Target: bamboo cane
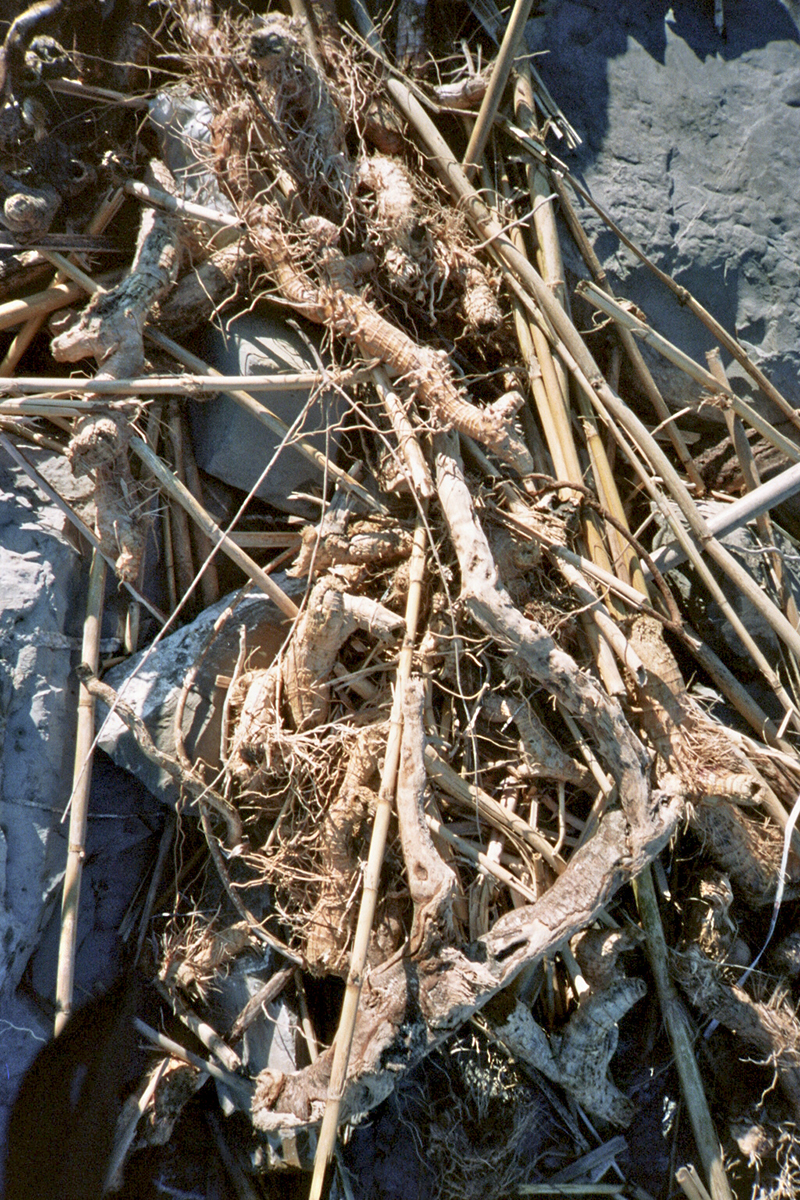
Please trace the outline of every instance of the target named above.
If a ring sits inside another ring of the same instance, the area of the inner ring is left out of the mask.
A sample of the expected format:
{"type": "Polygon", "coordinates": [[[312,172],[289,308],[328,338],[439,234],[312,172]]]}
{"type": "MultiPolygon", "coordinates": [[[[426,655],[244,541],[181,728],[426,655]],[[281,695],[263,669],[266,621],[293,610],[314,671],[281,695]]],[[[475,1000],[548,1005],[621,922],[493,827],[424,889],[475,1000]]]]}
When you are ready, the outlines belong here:
{"type": "Polygon", "coordinates": [[[713,1200],[734,1200],[723,1166],[721,1148],[714,1127],[693,1049],[688,1017],[669,974],[667,948],[650,867],[646,867],[633,883],[645,935],[648,958],[654,978],[662,1012],[669,1036],[694,1137],[708,1181],[713,1200]]]}
{"type": "MultiPolygon", "coordinates": [[[[85,848],[88,810],[91,782],[96,700],[82,682],[79,687],[77,728],[69,825],[67,860],[63,887],[56,987],[56,1011],[54,1032],[57,1036],[66,1024],[72,1008],[79,903],[85,848]]],[[[96,673],[99,665],[99,647],[106,573],[106,563],[96,549],[92,553],[82,645],[82,658],[96,673]]]]}
{"type": "Polygon", "coordinates": [[[339,1117],[368,947],[378,896],[379,880],[391,815],[401,746],[403,691],[410,675],[422,594],[427,538],[426,521],[418,518],[409,566],[409,588],[405,615],[406,631],[399,658],[386,752],[364,879],[361,901],[348,974],[347,985],[334,1044],[334,1055],[326,1105],[316,1152],[309,1200],[320,1200],[326,1171],[335,1146],[339,1117]]]}
{"type": "Polygon", "coordinates": [[[514,5],[493,68],[488,87],[477,116],[464,156],[464,170],[468,177],[475,168],[483,154],[505,86],[512,68],[518,45],[532,6],[532,0],[516,0],[514,5]]]}

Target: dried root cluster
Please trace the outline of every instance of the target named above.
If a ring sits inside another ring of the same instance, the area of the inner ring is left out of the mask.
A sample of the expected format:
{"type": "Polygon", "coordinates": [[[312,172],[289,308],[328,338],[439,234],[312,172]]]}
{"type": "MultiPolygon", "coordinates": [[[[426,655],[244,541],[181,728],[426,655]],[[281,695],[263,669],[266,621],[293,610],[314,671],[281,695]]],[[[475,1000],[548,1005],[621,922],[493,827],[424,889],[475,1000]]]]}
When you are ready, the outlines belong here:
{"type": "MultiPolygon", "coordinates": [[[[706,486],[624,321],[618,336],[641,386],[622,396],[610,386],[568,314],[558,238],[570,229],[591,273],[597,265],[578,220],[566,168],[551,156],[536,121],[556,123],[569,143],[575,132],[520,59],[503,100],[515,123],[497,124],[491,159],[463,171],[464,133],[452,113],[481,103],[488,83],[467,58],[450,76],[433,75],[413,5],[401,4],[386,49],[365,14],[354,31],[323,0],[257,17],[184,0],[144,32],[140,85],[204,102],[207,139],[191,147],[204,209],[189,204],[189,178],[157,159],[152,133],[138,127],[125,148],[153,164],[127,190],[147,202],[128,275],[107,280],[50,344],[55,362],[88,362],[94,374],[46,436],[96,481],[96,544],[135,593],[158,490],[173,576],[171,607],[216,599],[214,569],[224,553],[281,609],[272,655],[257,665],[258,640],[241,624],[238,657],[209,700],[222,729],[218,755],[188,756],[178,712],[174,755],[139,744],[182,784],[181,829],[199,812],[205,858],[187,861],[174,914],[160,918],[154,976],[181,1017],[203,1035],[225,1105],[248,1117],[231,1132],[235,1153],[270,1195],[269,1168],[312,1167],[321,1120],[358,1125],[385,1100],[409,1127],[430,1196],[510,1195],[522,1183],[596,1183],[612,1168],[651,1190],[636,1114],[685,1096],[694,1130],[711,1129],[705,1090],[739,1195],[790,1196],[798,1171],[791,1128],[800,1118],[796,994],[800,957],[786,936],[800,887],[800,857],[788,817],[800,788],[800,645],[785,567],[773,553],[769,588],[750,587],[696,504],[706,486]],[[195,395],[197,365],[172,339],[241,302],[273,305],[324,332],[318,383],[345,398],[340,461],[328,461],[319,517],[301,528],[274,517],[266,557],[248,553],[206,513],[177,403],[145,400],[141,376],[167,373],[170,353],[194,374],[163,393],[195,395]],[[779,713],[767,715],[683,616],[649,546],[631,533],[647,514],[635,477],[687,545],[694,569],[737,630],[779,713]],[[724,595],[719,578],[741,587],[782,642],[782,667],[766,660],[724,595]],[[293,1066],[252,1049],[281,1017],[291,1026],[293,1066]],[[724,723],[686,688],[697,670],[727,710],[724,723]],[[749,1061],[750,1095],[725,1096],[731,1058],[749,1061]],[[694,1052],[675,1026],[710,1019],[719,1030],[694,1052]],[[195,570],[214,547],[219,552],[195,592],[195,570]],[[282,585],[272,573],[277,552],[292,563],[282,585]],[[244,998],[235,988],[248,971],[262,982],[244,998]],[[653,424],[668,429],[669,454],[651,434],[653,424]],[[166,82],[166,64],[178,61],[180,80],[166,82]],[[342,1021],[333,1001],[346,986],[342,1021]]],[[[196,1063],[143,1082],[144,1142],[162,1142],[203,1077],[196,1063]]],[[[718,1198],[730,1194],[715,1135],[690,1148],[662,1127],[664,1161],[693,1159],[718,1198]]],[[[3,442],[42,439],[48,410],[19,406],[9,386],[0,409],[3,442]]],[[[5,217],[40,199],[18,153],[5,217]]],[[[24,87],[10,66],[3,119],[13,123],[24,87]]],[[[65,288],[58,279],[27,319],[43,321],[65,288]]],[[[741,423],[724,375],[714,383],[714,401],[741,423]]],[[[338,1161],[335,1188],[344,1188],[362,1129],[338,1161]]],[[[212,632],[239,627],[233,601],[212,632]]],[[[198,679],[198,662],[185,678],[181,706],[198,679]]],[[[90,672],[83,685],[114,704],[90,672]]]]}

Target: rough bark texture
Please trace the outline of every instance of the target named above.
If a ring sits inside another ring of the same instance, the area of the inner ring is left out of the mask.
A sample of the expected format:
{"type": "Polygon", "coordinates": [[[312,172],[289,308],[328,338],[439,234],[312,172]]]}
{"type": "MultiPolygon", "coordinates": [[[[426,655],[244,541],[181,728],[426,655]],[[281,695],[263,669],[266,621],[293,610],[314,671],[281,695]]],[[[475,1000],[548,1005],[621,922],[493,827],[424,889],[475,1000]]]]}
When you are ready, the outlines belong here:
{"type": "MultiPolygon", "coordinates": [[[[418,955],[413,948],[369,972],[363,984],[340,1119],[371,1108],[392,1090],[394,1073],[412,1066],[510,982],[524,965],[534,963],[589,924],[622,884],[633,878],[664,846],[683,811],[679,782],[667,776],[658,790],[650,789],[648,756],[617,705],[542,629],[519,614],[501,587],[489,548],[475,513],[452,436],[438,435],[436,442],[437,487],[461,567],[461,595],[473,618],[511,654],[520,669],[557,697],[591,733],[618,783],[622,809],[605,814],[594,836],[571,858],[569,865],[537,903],[507,913],[474,945],[459,948],[436,937],[423,938],[418,955]]],[[[255,1126],[268,1129],[319,1118],[331,1070],[330,1050],[304,1071],[278,1079],[273,1071],[260,1080],[253,1106],[255,1126]]]]}

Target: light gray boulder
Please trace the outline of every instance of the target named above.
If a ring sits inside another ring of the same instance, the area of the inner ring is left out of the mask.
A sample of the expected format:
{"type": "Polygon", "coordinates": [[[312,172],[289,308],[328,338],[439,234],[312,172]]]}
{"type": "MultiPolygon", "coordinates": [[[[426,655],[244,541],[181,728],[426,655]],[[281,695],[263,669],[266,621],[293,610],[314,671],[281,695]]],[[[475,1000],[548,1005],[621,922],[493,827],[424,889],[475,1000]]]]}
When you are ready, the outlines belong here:
{"type": "Polygon", "coordinates": [[[0,450],[0,933],[3,949],[0,959],[0,999],[16,988],[59,888],[65,859],[67,826],[60,821],[71,792],[76,711],[76,681],[72,672],[80,647],[80,625],[74,623],[81,610],[82,557],[64,534],[64,516],[0,450]]]}
{"type": "MultiPolygon", "coordinates": [[[[644,5],[635,0],[604,3],[562,0],[526,26],[530,49],[545,51],[536,64],[554,97],[585,141],[576,151],[557,150],[595,198],[662,269],[671,274],[735,335],[786,397],[797,403],[800,359],[800,296],[797,247],[800,234],[800,49],[797,26],[779,0],[745,0],[725,6],[725,37],[715,29],[713,5],[682,1],[644,5]]],[[[638,304],[658,331],[705,365],[705,352],[715,344],[711,335],[617,240],[587,205],[579,205],[582,219],[615,291],[638,304]]],[[[697,398],[699,387],[660,360],[655,361],[658,381],[672,405],[697,398]]],[[[738,366],[730,372],[737,388],[750,391],[738,366]]],[[[573,252],[568,263],[585,275],[573,252]]]]}

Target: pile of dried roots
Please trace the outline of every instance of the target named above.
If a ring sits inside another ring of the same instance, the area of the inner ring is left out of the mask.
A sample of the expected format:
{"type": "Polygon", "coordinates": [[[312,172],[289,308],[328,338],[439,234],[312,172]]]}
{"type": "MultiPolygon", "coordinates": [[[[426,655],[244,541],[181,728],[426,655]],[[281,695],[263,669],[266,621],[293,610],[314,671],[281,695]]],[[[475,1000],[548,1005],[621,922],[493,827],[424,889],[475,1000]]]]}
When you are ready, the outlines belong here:
{"type": "MultiPolygon", "coordinates": [[[[434,1196],[505,1196],[552,1183],[622,1194],[672,1194],[674,1170],[692,1161],[712,1196],[790,1196],[799,1174],[790,1131],[800,1116],[800,1031],[792,999],[800,958],[777,934],[756,964],[772,911],[797,896],[800,859],[789,816],[800,787],[800,633],[781,553],[768,554],[765,587],[726,550],[699,504],[709,486],[639,347],[646,341],[693,379],[697,403],[724,411],[747,491],[761,494],[748,427],[796,464],[800,419],[723,329],[683,291],[681,298],[790,419],[793,439],[779,434],[730,390],[719,358],[692,363],[610,293],[579,217],[589,199],[547,145],[553,128],[567,146],[577,137],[517,44],[529,5],[517,3],[507,24],[490,2],[459,13],[466,41],[456,58],[421,40],[418,8],[406,0],[380,31],[359,0],[337,13],[331,0],[297,0],[292,17],[183,0],[148,7],[105,54],[118,68],[66,50],[47,92],[73,115],[72,159],[87,175],[79,206],[64,183],[46,179],[39,143],[57,137],[29,77],[44,52],[21,25],[4,45],[4,220],[20,245],[3,270],[2,328],[17,330],[1,365],[0,444],[29,470],[24,441],[56,449],[95,482],[95,529],[79,528],[133,594],[132,613],[173,625],[217,599],[226,560],[273,600],[285,619],[272,660],[258,666],[243,623],[237,660],[210,698],[224,725],[218,760],[190,761],[179,732],[174,756],[156,747],[84,649],[83,693],[112,705],[182,789],[174,906],[159,906],[148,972],[209,1053],[181,1065],[174,1045],[142,1084],[127,1139],[166,1140],[183,1106],[211,1072],[236,1118],[217,1134],[268,1195],[272,1169],[314,1166],[314,1196],[338,1128],[357,1125],[349,1146],[337,1152],[332,1195],[368,1194],[369,1123],[391,1106],[434,1196]],[[327,393],[340,401],[339,457],[327,456],[249,395],[247,378],[225,382],[237,403],[323,469],[317,519],[302,526],[276,516],[251,555],[234,520],[223,531],[206,511],[182,411],[219,385],[182,342],[199,325],[265,303],[321,329],[307,403],[327,393]],[[684,617],[651,549],[652,514],[733,626],[783,716],[772,720],[684,617]],[[248,1032],[273,1020],[279,1001],[292,1017],[295,1065],[250,1071],[241,1054],[248,1032]],[[153,110],[203,101],[206,136],[172,172],[153,110]],[[142,557],[155,512],[169,556],[170,614],[142,600],[142,557]],[[222,1016],[218,993],[239,962],[271,963],[262,988],[238,1014],[222,1016]],[[723,576],[738,588],[782,642],[781,664],[769,662],[719,584],[723,576]],[[55,380],[52,362],[22,374],[35,334],[55,310],[51,359],[82,364],[74,379],[55,380]],[[646,1171],[636,1115],[661,1110],[652,1134],[670,1168],[660,1181],[646,1171]],[[585,258],[587,278],[569,295],[558,240],[570,235],[585,258]],[[571,318],[571,305],[605,314],[606,324],[586,339],[571,318]],[[726,1093],[731,1059],[743,1061],[749,1092],[726,1093]],[[697,675],[717,696],[713,714],[686,687],[697,675]],[[135,217],[139,228],[132,262],[120,252],[135,217]],[[619,389],[619,354],[628,355],[627,392],[619,389]],[[190,857],[199,814],[203,854],[190,857]]],[[[757,538],[775,547],[770,518],[756,500],[757,538]]],[[[233,599],[211,632],[239,628],[233,599]]],[[[704,1195],[695,1175],[682,1171],[686,1195],[704,1195]]]]}

